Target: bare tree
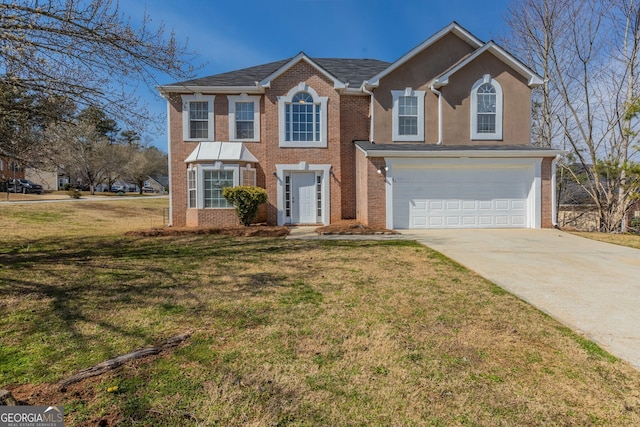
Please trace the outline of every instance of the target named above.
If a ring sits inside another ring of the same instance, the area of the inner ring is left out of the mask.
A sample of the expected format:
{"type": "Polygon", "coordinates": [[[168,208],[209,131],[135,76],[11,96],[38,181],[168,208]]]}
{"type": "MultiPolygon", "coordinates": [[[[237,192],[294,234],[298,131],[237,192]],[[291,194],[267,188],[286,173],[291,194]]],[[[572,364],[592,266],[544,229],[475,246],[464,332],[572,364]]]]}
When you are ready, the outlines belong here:
{"type": "Polygon", "coordinates": [[[584,173],[580,176],[575,174],[576,168],[564,168],[589,196],[597,208],[602,231],[610,232],[624,229],[624,216],[638,190],[637,165],[633,160],[636,153],[632,143],[635,123],[627,111],[632,100],[638,97],[638,68],[640,9],[634,0],[514,0],[510,5],[507,18],[511,32],[507,41],[544,76],[546,83],[539,95],[540,108],[533,122],[538,124],[540,145],[571,149],[568,163],[577,162],[584,173]]]}
{"type": "MultiPolygon", "coordinates": [[[[153,119],[146,109],[131,93],[142,83],[150,87],[156,85],[155,76],[159,71],[175,78],[186,78],[193,74],[193,57],[184,46],[178,43],[173,32],[167,32],[162,24],[152,29],[150,16],[145,16],[141,23],[133,23],[119,11],[117,0],[7,0],[0,2],[0,74],[4,74],[9,85],[12,89],[43,99],[53,96],[72,100],[81,107],[93,106],[103,109],[110,116],[132,128],[137,128],[153,119]]],[[[9,142],[0,139],[0,145],[9,142]]]]}
{"type": "Polygon", "coordinates": [[[127,166],[125,176],[133,183],[137,184],[140,194],[142,194],[145,181],[148,181],[150,175],[158,173],[166,174],[168,166],[168,159],[166,155],[155,147],[130,147],[134,150],[127,166]]]}

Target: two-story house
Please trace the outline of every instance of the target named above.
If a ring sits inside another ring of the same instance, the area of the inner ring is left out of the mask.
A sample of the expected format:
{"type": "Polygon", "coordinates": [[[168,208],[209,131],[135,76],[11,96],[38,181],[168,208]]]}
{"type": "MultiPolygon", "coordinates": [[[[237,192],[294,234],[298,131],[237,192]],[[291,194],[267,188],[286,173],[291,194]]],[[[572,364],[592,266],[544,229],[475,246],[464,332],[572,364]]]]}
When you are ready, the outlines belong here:
{"type": "Polygon", "coordinates": [[[223,187],[239,185],[256,185],[266,189],[269,199],[260,219],[270,224],[328,224],[343,219],[356,219],[368,225],[398,229],[450,227],[469,228],[504,227],[538,228],[554,226],[554,161],[561,151],[536,148],[530,144],[530,90],[543,82],[540,77],[494,42],[484,43],[455,22],[442,29],[393,63],[370,59],[339,59],[313,58],[303,53],[285,60],[159,87],[168,102],[171,205],[171,224],[175,226],[224,226],[238,223],[234,211],[222,196],[223,187]]]}

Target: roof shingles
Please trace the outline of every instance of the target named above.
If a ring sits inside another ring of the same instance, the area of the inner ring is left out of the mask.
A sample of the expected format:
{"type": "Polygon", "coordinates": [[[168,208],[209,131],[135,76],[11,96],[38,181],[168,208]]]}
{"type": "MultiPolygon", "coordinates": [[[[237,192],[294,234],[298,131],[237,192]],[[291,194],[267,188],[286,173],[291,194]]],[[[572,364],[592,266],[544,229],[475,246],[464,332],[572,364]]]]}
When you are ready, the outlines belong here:
{"type": "MultiPolygon", "coordinates": [[[[253,86],[275,72],[292,59],[291,58],[242,69],[167,85],[168,86],[193,86],[214,87],[243,86],[253,86]]],[[[388,62],[372,59],[314,58],[309,58],[325,70],[351,87],[359,87],[363,82],[382,71],[390,65],[388,62]]]]}

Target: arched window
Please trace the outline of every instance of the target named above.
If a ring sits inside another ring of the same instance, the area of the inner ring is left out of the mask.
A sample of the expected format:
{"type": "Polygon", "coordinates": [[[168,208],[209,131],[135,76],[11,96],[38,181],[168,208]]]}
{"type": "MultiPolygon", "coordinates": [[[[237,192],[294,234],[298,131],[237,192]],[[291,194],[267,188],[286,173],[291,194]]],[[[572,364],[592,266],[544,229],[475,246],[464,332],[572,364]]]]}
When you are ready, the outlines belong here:
{"type": "Polygon", "coordinates": [[[502,121],[503,107],[502,90],[500,84],[487,74],[473,85],[471,93],[471,139],[478,140],[502,140],[502,121]]]}
{"type": "Polygon", "coordinates": [[[298,92],[292,99],[291,103],[286,103],[286,113],[285,124],[286,128],[285,139],[288,142],[306,142],[308,141],[315,142],[320,140],[320,128],[321,124],[320,115],[320,103],[314,103],[313,97],[307,92],[298,92]]]}
{"type": "Polygon", "coordinates": [[[316,92],[305,84],[301,83],[290,91],[288,95],[279,99],[280,115],[280,147],[326,147],[327,111],[326,112],[327,98],[318,96],[316,92]]]}

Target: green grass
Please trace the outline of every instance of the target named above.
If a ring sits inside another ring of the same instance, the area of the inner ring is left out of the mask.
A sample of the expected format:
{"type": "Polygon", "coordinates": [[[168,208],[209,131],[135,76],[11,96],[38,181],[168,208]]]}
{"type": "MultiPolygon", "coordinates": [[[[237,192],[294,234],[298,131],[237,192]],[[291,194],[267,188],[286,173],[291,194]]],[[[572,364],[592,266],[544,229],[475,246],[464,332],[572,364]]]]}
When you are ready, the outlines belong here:
{"type": "MultiPolygon", "coordinates": [[[[359,425],[640,425],[640,374],[594,344],[508,293],[428,248],[407,241],[302,241],[265,238],[233,238],[213,235],[171,236],[151,238],[124,236],[126,228],[140,228],[160,217],[162,206],[151,200],[95,203],[78,208],[69,204],[45,208],[52,221],[29,228],[29,236],[5,234],[0,251],[0,387],[9,387],[32,404],[64,404],[67,425],[96,425],[101,421],[122,425],[280,425],[284,426],[359,425]],[[68,392],[58,392],[55,383],[85,368],[188,331],[193,335],[182,345],[158,356],[134,361],[104,375],[70,386],[68,392]],[[92,218],[92,224],[119,224],[112,227],[83,227],[77,214],[92,218]],[[116,222],[124,210],[130,210],[127,223],[116,222]],[[64,226],[78,220],[77,227],[64,226]]],[[[24,207],[0,211],[0,227],[36,214],[24,207]]]]}

